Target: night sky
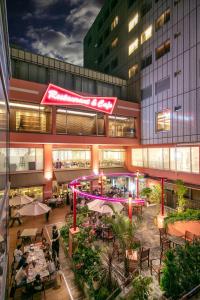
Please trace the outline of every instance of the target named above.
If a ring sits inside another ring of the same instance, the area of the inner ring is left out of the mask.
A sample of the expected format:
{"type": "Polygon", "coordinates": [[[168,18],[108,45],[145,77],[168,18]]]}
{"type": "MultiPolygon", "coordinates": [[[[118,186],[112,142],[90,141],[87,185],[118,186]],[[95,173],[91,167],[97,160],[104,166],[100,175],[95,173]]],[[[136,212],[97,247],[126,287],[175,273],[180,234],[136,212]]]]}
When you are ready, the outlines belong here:
{"type": "Polygon", "coordinates": [[[10,39],[10,44],[16,45],[22,48],[38,54],[46,55],[54,58],[61,59],[70,63],[81,65],[83,64],[83,39],[98,13],[103,4],[104,0],[7,0],[8,27],[10,39]]]}

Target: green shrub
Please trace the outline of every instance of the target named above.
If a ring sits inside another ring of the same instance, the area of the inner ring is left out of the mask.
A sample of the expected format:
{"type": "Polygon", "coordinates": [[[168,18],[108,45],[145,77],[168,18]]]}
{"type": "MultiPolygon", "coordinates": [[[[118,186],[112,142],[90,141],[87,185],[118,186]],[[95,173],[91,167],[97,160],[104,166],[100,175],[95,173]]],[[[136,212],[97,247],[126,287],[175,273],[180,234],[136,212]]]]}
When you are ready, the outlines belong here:
{"type": "Polygon", "coordinates": [[[174,249],[170,249],[166,254],[166,259],[165,257],[164,264],[163,273],[161,279],[161,287],[165,292],[167,297],[171,297],[173,299],[179,299],[181,295],[188,292],[200,283],[200,242],[198,241],[192,244],[186,243],[185,247],[178,247],[174,249]]]}
{"type": "Polygon", "coordinates": [[[169,216],[165,218],[165,225],[166,227],[169,223],[173,223],[179,221],[185,221],[200,220],[200,210],[187,209],[186,211],[182,212],[178,212],[170,214],[169,216]]]}
{"type": "Polygon", "coordinates": [[[150,285],[152,282],[152,278],[150,277],[144,277],[140,275],[133,280],[132,284],[132,288],[128,295],[124,300],[148,300],[148,298],[150,294],[151,289],[150,285]]]}

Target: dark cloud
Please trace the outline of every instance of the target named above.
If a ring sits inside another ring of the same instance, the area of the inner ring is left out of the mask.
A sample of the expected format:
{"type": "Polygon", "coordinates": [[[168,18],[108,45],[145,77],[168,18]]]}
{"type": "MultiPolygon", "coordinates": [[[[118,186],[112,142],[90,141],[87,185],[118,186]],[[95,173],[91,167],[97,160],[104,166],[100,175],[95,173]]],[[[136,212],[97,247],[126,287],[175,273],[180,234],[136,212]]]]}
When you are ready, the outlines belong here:
{"type": "Polygon", "coordinates": [[[17,0],[19,1],[8,0],[7,2],[10,42],[21,46],[21,47],[34,52],[70,62],[75,64],[82,65],[83,61],[83,39],[98,13],[104,1],[102,0],[17,0]]]}

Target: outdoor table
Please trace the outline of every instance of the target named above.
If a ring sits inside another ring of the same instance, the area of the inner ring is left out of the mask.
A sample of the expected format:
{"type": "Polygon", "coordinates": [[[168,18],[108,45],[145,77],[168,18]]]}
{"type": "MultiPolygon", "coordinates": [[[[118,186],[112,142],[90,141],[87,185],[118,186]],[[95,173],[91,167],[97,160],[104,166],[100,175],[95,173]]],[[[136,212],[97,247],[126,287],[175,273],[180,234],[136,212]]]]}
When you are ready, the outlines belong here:
{"type": "Polygon", "coordinates": [[[185,244],[185,240],[183,238],[176,236],[168,235],[167,237],[169,241],[170,239],[171,243],[172,241],[173,247],[178,245],[179,246],[184,246],[185,244]]]}
{"type": "Polygon", "coordinates": [[[58,198],[52,198],[48,200],[48,203],[50,207],[55,208],[56,207],[57,199],[58,198]]]}
{"type": "Polygon", "coordinates": [[[36,234],[38,230],[38,228],[26,228],[28,229],[24,229],[21,234],[20,236],[24,242],[25,241],[28,240],[30,242],[31,242],[31,238],[36,236],[36,234]]]}
{"type": "Polygon", "coordinates": [[[27,260],[28,264],[29,262],[28,274],[27,283],[29,283],[33,282],[37,274],[39,274],[41,278],[44,278],[49,276],[50,275],[49,272],[48,267],[46,262],[44,253],[42,249],[41,248],[41,243],[36,243],[38,244],[34,244],[24,247],[24,251],[29,252],[29,253],[27,260]]]}

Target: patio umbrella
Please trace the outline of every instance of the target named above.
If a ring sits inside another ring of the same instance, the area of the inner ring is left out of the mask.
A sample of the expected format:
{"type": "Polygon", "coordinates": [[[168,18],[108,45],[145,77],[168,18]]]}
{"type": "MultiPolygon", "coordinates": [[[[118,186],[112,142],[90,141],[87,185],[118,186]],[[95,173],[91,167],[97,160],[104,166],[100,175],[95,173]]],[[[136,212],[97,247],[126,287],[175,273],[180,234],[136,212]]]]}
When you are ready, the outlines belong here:
{"type": "Polygon", "coordinates": [[[29,204],[32,202],[33,202],[34,199],[26,195],[18,195],[10,199],[9,200],[9,206],[20,206],[24,205],[29,204]]]}
{"type": "MultiPolygon", "coordinates": [[[[112,214],[114,213],[112,209],[109,205],[109,202],[104,201],[96,199],[87,204],[89,210],[95,211],[100,213],[105,214],[107,213],[112,214]]],[[[118,214],[123,209],[123,205],[120,203],[111,203],[111,205],[113,206],[114,212],[115,210],[118,214]]]]}
{"type": "Polygon", "coordinates": [[[47,213],[50,209],[51,211],[51,208],[47,206],[48,205],[38,202],[34,202],[32,203],[27,205],[23,207],[19,210],[18,211],[21,216],[36,216],[41,215],[47,213]]]}

